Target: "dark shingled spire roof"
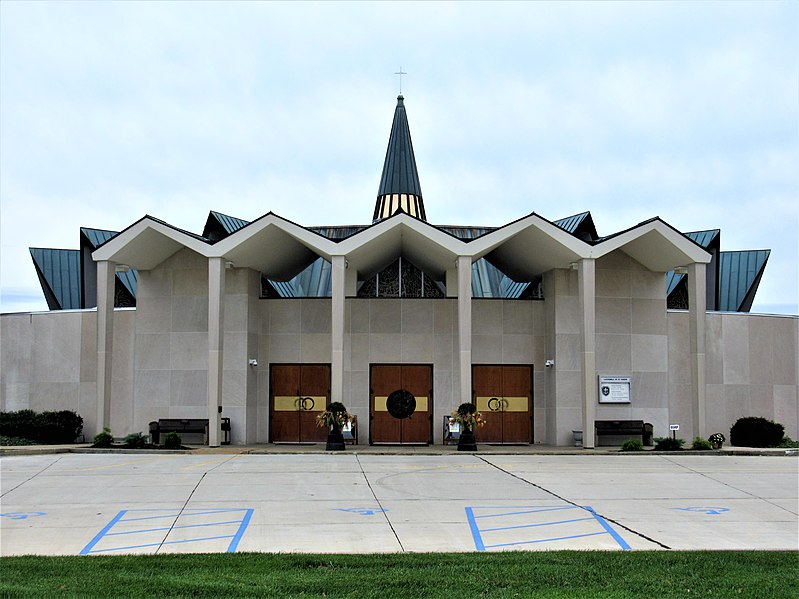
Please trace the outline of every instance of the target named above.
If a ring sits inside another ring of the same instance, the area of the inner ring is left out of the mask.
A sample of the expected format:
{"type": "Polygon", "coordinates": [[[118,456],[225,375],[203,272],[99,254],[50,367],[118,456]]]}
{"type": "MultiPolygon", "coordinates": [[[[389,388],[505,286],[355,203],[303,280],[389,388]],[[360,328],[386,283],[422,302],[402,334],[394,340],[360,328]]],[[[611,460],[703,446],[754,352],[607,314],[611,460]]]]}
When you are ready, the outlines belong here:
{"type": "Polygon", "coordinates": [[[404,103],[404,96],[398,95],[389,142],[387,150],[373,218],[374,223],[401,210],[422,220],[426,220],[417,168],[404,103]]]}

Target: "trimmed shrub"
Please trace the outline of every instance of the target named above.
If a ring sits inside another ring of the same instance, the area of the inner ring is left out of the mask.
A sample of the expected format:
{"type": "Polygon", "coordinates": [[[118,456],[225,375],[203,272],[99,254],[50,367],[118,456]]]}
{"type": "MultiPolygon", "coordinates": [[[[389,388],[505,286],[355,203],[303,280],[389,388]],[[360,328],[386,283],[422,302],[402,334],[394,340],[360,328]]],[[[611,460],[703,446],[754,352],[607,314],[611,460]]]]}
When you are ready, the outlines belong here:
{"type": "Polygon", "coordinates": [[[681,450],[684,443],[684,439],[675,439],[671,437],[659,437],[654,439],[655,443],[654,451],[677,451],[681,450]]]}
{"type": "Polygon", "coordinates": [[[761,417],[745,417],[737,420],[730,430],[730,443],[735,446],[744,447],[778,447],[784,438],[784,426],[761,417]]]}
{"type": "Polygon", "coordinates": [[[639,451],[643,451],[643,443],[638,439],[632,438],[625,441],[622,446],[622,451],[626,452],[639,451]]]}
{"type": "Polygon", "coordinates": [[[699,437],[695,437],[693,441],[692,448],[694,450],[712,450],[712,444],[707,440],[703,438],[699,437]]]}
{"type": "Polygon", "coordinates": [[[93,440],[93,447],[104,448],[110,447],[112,444],[114,439],[109,428],[103,428],[103,431],[95,436],[93,440]]]}
{"type": "Polygon", "coordinates": [[[22,438],[16,437],[11,437],[0,435],[0,446],[23,446],[36,445],[36,442],[29,439],[22,438]]]}
{"type": "Polygon", "coordinates": [[[182,440],[180,436],[177,432],[172,431],[168,433],[164,436],[164,447],[168,449],[181,449],[182,444],[182,440]]]}
{"type": "Polygon", "coordinates": [[[74,442],[83,430],[83,418],[73,411],[66,410],[37,413],[31,410],[21,410],[16,412],[0,413],[0,435],[12,437],[29,439],[38,443],[49,444],[65,444],[74,442]]]}
{"type": "Polygon", "coordinates": [[[138,432],[127,435],[124,439],[125,445],[129,448],[144,448],[147,443],[147,438],[142,432],[138,432]]]}
{"type": "Polygon", "coordinates": [[[0,435],[9,437],[24,438],[35,440],[37,429],[38,431],[37,413],[32,410],[25,410],[6,412],[0,412],[0,435]]]}
{"type": "Polygon", "coordinates": [[[778,446],[780,448],[799,448],[799,441],[795,441],[790,438],[791,437],[785,436],[781,442],[778,446]]]}

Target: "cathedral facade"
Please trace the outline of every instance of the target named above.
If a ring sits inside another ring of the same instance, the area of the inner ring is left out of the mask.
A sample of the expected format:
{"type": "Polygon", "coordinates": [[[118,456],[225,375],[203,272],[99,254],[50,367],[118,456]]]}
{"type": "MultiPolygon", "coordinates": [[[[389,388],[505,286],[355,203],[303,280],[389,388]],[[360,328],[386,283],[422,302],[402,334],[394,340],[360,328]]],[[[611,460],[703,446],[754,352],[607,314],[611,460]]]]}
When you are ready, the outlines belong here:
{"type": "Polygon", "coordinates": [[[108,426],[116,436],[147,430],[150,422],[166,418],[209,419],[208,444],[220,444],[222,418],[229,419],[233,444],[323,442],[315,417],[332,401],[342,401],[357,418],[360,444],[440,444],[446,440],[446,417],[462,402],[474,403],[488,421],[477,437],[480,443],[572,445],[575,431],[581,431],[585,448],[597,446],[597,421],[651,423],[655,436],[668,436],[670,425],[679,424],[683,439],[728,431],[738,417],[761,416],[780,421],[791,437],[798,437],[797,362],[798,318],[748,314],[769,252],[722,252],[719,230],[682,233],[657,217],[610,235],[598,236],[589,212],[551,221],[533,212],[501,227],[435,225],[428,223],[403,98],[399,95],[371,224],[307,228],[271,213],[250,222],[212,211],[202,233],[191,233],[147,215],[121,232],[81,229],[81,250],[30,249],[51,312],[2,315],[2,409],[72,409],[83,415],[88,436],[108,426]]]}

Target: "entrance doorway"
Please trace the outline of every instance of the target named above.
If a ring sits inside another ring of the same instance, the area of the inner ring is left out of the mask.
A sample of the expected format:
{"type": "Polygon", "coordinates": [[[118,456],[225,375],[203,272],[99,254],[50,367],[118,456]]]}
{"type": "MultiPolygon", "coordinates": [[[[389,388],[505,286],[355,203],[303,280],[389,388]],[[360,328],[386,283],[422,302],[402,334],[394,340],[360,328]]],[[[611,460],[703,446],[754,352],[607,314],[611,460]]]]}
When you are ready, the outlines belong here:
{"type": "Polygon", "coordinates": [[[478,410],[484,417],[487,423],[476,433],[480,443],[515,444],[532,444],[532,366],[524,365],[473,365],[473,386],[474,402],[478,410]]]}
{"type": "Polygon", "coordinates": [[[328,432],[325,428],[317,426],[317,416],[326,409],[329,402],[330,376],[330,366],[326,364],[272,364],[270,371],[270,438],[273,443],[317,443],[326,441],[328,432]]]}
{"type": "Polygon", "coordinates": [[[370,444],[432,444],[432,365],[407,365],[373,364],[370,368],[370,444]]]}

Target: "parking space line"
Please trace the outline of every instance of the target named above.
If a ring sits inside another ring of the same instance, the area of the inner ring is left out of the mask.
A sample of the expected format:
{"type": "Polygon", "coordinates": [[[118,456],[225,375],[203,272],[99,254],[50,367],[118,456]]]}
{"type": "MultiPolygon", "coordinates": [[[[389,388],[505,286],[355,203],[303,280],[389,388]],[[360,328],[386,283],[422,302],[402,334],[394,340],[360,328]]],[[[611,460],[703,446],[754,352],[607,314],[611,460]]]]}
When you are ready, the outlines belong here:
{"type": "Polygon", "coordinates": [[[622,550],[631,550],[630,546],[610,525],[606,520],[599,515],[589,506],[508,506],[500,507],[480,506],[464,508],[477,551],[493,548],[561,541],[609,534],[622,550]],[[590,514],[590,516],[567,519],[536,521],[507,526],[481,527],[477,519],[496,518],[534,514],[545,517],[544,512],[555,512],[564,510],[581,510],[590,514]],[[595,522],[602,530],[588,528],[571,535],[562,535],[546,536],[545,527],[557,527],[580,522],[595,522]],[[525,528],[529,533],[506,542],[486,543],[485,533],[497,533],[503,531],[521,532],[525,528]],[[533,529],[540,529],[545,536],[538,536],[533,529]],[[475,510],[492,510],[488,513],[475,513],[475,510]]]}
{"type": "Polygon", "coordinates": [[[122,510],[80,551],[81,555],[130,550],[151,547],[161,547],[167,545],[227,539],[231,539],[226,550],[229,553],[235,552],[241,539],[249,524],[254,510],[250,508],[232,508],[210,509],[199,508],[193,509],[135,510],[122,510]],[[167,540],[168,535],[174,530],[203,529],[207,530],[211,527],[224,527],[239,524],[234,533],[173,540],[167,540]],[[102,541],[110,541],[115,537],[134,535],[144,535],[166,531],[164,538],[157,542],[133,544],[120,546],[102,541]],[[220,514],[229,514],[236,512],[243,513],[239,519],[174,525],[181,518],[190,518],[220,514]],[[169,517],[173,521],[173,526],[142,528],[135,528],[131,530],[113,530],[118,526],[135,522],[150,521],[169,517]],[[135,517],[125,517],[132,514],[143,512],[167,512],[135,517]]]}

